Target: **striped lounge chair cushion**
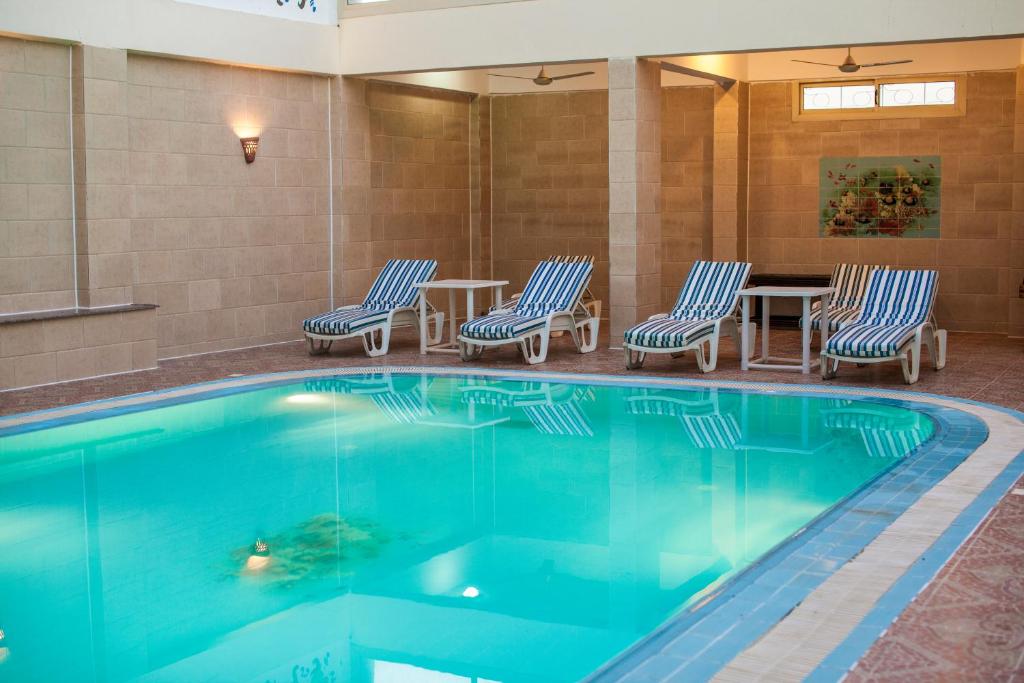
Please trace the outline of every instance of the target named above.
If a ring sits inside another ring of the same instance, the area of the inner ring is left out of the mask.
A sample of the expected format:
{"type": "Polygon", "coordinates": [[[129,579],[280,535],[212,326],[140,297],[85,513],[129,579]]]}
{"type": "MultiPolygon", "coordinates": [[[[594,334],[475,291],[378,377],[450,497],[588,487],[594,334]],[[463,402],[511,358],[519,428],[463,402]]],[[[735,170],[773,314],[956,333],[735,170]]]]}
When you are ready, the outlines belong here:
{"type": "Polygon", "coordinates": [[[691,269],[673,309],[668,317],[643,322],[625,331],[625,343],[650,348],[673,348],[686,346],[712,333],[714,322],[733,313],[736,305],[737,291],[743,287],[748,279],[751,267],[750,263],[697,261],[691,269]]]}
{"type": "Polygon", "coordinates": [[[566,403],[562,404],[529,406],[522,409],[538,431],[547,434],[567,436],[593,436],[594,432],[587,418],[577,403],[566,403]]]}
{"type": "MultiPolygon", "coordinates": [[[[870,277],[876,270],[886,270],[885,266],[849,264],[837,264],[834,269],[829,284],[835,291],[831,298],[828,310],[830,331],[835,331],[844,325],[853,321],[858,317],[870,277]]],[[[814,301],[810,316],[813,329],[820,329],[821,319],[821,301],[814,301]]]]}
{"type": "Polygon", "coordinates": [[[461,326],[460,331],[462,335],[474,339],[494,340],[515,338],[533,330],[543,327],[545,320],[545,315],[531,316],[523,316],[512,313],[497,312],[469,321],[461,326]]]}
{"type": "Polygon", "coordinates": [[[751,264],[739,262],[696,261],[690,271],[671,314],[672,317],[679,319],[717,319],[731,314],[735,307],[737,296],[736,292],[744,286],[749,276],[751,264]]]}
{"type": "Polygon", "coordinates": [[[937,275],[935,271],[878,270],[872,275],[860,315],[856,321],[841,328],[827,341],[827,353],[850,357],[887,357],[897,355],[902,347],[913,338],[916,328],[928,320],[936,289],[937,275]]]}
{"type": "Polygon", "coordinates": [[[713,332],[714,320],[679,320],[670,317],[645,321],[625,331],[625,341],[632,345],[655,348],[670,348],[686,346],[704,336],[708,336],[713,332]]]}
{"type": "Polygon", "coordinates": [[[415,284],[433,279],[437,269],[436,260],[392,259],[387,262],[379,274],[363,302],[362,307],[374,310],[388,310],[412,306],[416,300],[419,291],[415,284]]]}
{"type": "Polygon", "coordinates": [[[321,314],[305,320],[302,325],[305,332],[327,336],[340,335],[347,335],[386,321],[389,314],[389,310],[369,310],[361,307],[352,309],[338,310],[321,314]]]}
{"type": "Polygon", "coordinates": [[[572,310],[591,277],[593,266],[589,261],[543,261],[535,269],[513,311],[499,310],[463,324],[460,329],[460,334],[470,339],[493,340],[513,339],[543,326],[547,315],[558,312],[572,310]]]}

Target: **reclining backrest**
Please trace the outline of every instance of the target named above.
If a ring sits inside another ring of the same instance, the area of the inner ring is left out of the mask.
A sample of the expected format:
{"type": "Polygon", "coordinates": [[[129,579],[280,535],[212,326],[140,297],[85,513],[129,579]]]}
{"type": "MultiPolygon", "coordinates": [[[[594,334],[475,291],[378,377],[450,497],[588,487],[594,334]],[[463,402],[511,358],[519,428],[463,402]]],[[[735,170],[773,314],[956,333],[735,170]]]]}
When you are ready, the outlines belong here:
{"type": "Polygon", "coordinates": [[[515,308],[516,315],[527,316],[537,316],[559,311],[571,311],[580,297],[583,290],[589,282],[593,271],[593,264],[588,260],[560,261],[546,260],[539,263],[530,278],[515,308]]]}
{"type": "Polygon", "coordinates": [[[363,302],[363,307],[375,310],[388,310],[396,308],[412,306],[418,293],[417,283],[433,280],[438,265],[436,260],[391,259],[385,265],[371,287],[363,302]]]}
{"type": "Polygon", "coordinates": [[[856,322],[877,325],[915,325],[924,323],[929,319],[937,287],[938,272],[929,270],[876,270],[870,278],[860,314],[856,322]]]}
{"type": "Polygon", "coordinates": [[[751,264],[743,262],[696,261],[690,271],[671,314],[673,318],[688,319],[715,319],[730,315],[734,310],[738,296],[737,292],[745,286],[750,274],[751,264]]]}

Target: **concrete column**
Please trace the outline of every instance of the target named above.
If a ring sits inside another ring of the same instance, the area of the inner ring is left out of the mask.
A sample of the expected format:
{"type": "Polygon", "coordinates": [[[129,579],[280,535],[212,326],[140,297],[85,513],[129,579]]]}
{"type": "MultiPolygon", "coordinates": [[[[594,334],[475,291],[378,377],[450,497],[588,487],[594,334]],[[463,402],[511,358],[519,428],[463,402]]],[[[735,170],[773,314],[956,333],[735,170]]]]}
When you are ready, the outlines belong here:
{"type": "Polygon", "coordinates": [[[1024,337],[1024,297],[1020,297],[1020,289],[1024,280],[1024,64],[1017,67],[1016,86],[1014,143],[1013,210],[1010,241],[1011,250],[1008,325],[1008,332],[1010,337],[1024,337]]]}
{"type": "Polygon", "coordinates": [[[749,116],[748,101],[749,85],[743,82],[736,82],[727,89],[715,85],[713,169],[713,217],[710,235],[706,235],[703,247],[703,257],[718,260],[745,260],[747,253],[747,228],[748,124],[749,116]]]}
{"type": "MultiPolygon", "coordinates": [[[[470,154],[470,277],[476,279],[489,279],[493,277],[491,250],[491,169],[492,165],[490,116],[491,98],[487,96],[478,96],[470,104],[469,134],[470,154]]],[[[478,308],[484,310],[490,305],[490,291],[482,293],[478,308]]]]}
{"type": "Polygon", "coordinates": [[[333,211],[333,290],[335,307],[359,303],[368,291],[372,278],[371,246],[372,234],[370,205],[371,185],[370,159],[371,155],[370,120],[366,81],[357,78],[335,77],[331,84],[332,175],[333,211]]]}
{"type": "Polygon", "coordinates": [[[624,330],[658,311],[660,295],[661,232],[660,213],[661,173],[660,131],[661,101],[660,68],[657,62],[636,58],[609,59],[609,188],[610,346],[620,348],[624,330]]]}
{"type": "Polygon", "coordinates": [[[72,56],[72,115],[76,226],[76,282],[80,307],[89,307],[131,303],[133,298],[134,260],[131,244],[131,221],[134,205],[134,190],[129,169],[128,71],[126,50],[100,48],[89,46],[74,46],[72,56]]]}

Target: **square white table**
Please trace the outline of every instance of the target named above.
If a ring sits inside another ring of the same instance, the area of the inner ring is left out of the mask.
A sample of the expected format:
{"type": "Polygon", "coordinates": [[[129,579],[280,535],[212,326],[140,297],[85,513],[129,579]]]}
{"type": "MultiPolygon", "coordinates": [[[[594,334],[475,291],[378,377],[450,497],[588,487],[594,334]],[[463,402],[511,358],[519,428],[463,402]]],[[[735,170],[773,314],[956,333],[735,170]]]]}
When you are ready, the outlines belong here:
{"type": "Polygon", "coordinates": [[[474,319],[474,291],[482,289],[495,289],[495,306],[500,307],[502,303],[502,289],[509,281],[454,279],[446,279],[417,283],[420,293],[420,353],[424,355],[429,352],[450,353],[458,353],[458,327],[456,317],[456,290],[466,291],[467,311],[467,320],[474,319]],[[426,294],[429,289],[447,289],[449,293],[449,341],[428,346],[427,309],[426,294]]]}
{"type": "Polygon", "coordinates": [[[817,298],[821,300],[821,317],[820,332],[822,349],[827,344],[829,331],[828,308],[830,296],[835,292],[832,287],[806,287],[760,286],[739,290],[742,302],[741,347],[749,352],[741,354],[741,370],[756,369],[798,370],[805,374],[809,374],[813,365],[819,364],[818,359],[812,362],[810,356],[811,325],[810,316],[812,299],[817,298]],[[797,359],[769,356],[770,308],[771,297],[794,298],[802,298],[802,355],[797,365],[797,359]],[[753,340],[748,339],[748,327],[750,315],[750,299],[756,296],[762,297],[762,349],[760,358],[752,360],[747,359],[753,340]]]}

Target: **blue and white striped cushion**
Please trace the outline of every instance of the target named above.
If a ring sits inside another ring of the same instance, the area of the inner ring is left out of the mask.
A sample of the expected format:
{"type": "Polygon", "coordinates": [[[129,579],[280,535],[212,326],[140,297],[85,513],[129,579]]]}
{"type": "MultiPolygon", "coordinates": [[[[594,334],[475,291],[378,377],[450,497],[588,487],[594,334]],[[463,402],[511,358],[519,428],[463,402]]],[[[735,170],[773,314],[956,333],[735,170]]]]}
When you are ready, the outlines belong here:
{"type": "Polygon", "coordinates": [[[679,319],[715,319],[729,315],[734,310],[737,296],[736,292],[744,286],[749,276],[752,264],[739,262],[696,261],[690,271],[670,316],[679,319]]]}
{"type": "Polygon", "coordinates": [[[671,317],[645,321],[625,331],[625,341],[630,344],[652,348],[673,348],[685,346],[702,337],[710,335],[713,331],[714,325],[714,320],[701,319],[687,320],[680,320],[671,317]]]}
{"type": "Polygon", "coordinates": [[[549,261],[541,262],[534,271],[516,305],[514,311],[518,316],[527,317],[547,315],[554,312],[571,310],[589,281],[593,270],[593,264],[587,261],[549,261]]]}
{"type": "MultiPolygon", "coordinates": [[[[836,331],[845,324],[855,321],[859,314],[871,275],[877,270],[886,270],[888,266],[849,264],[837,264],[834,268],[829,284],[835,291],[830,298],[828,311],[830,331],[836,331]]],[[[821,304],[819,300],[812,303],[811,318],[813,329],[820,329],[821,319],[821,304]]]]}
{"type": "Polygon", "coordinates": [[[859,318],[853,323],[844,326],[828,340],[826,351],[838,355],[856,357],[885,357],[897,355],[899,351],[913,336],[916,328],[928,320],[936,289],[937,275],[935,271],[880,270],[872,274],[859,318]]]}
{"type": "Polygon", "coordinates": [[[303,321],[303,330],[309,333],[329,336],[334,335],[346,335],[386,321],[389,313],[387,310],[369,310],[361,308],[338,310],[321,314],[303,321]]]}
{"type": "Polygon", "coordinates": [[[510,339],[520,336],[530,331],[543,327],[545,320],[545,315],[530,316],[518,315],[514,313],[504,313],[499,311],[464,323],[460,328],[460,334],[471,339],[493,340],[510,339]]]}
{"type": "Polygon", "coordinates": [[[392,259],[387,262],[364,299],[362,307],[374,310],[390,310],[396,308],[412,306],[419,291],[415,284],[433,279],[437,269],[437,260],[392,259]]]}
{"type": "Polygon", "coordinates": [[[564,404],[528,406],[523,408],[524,412],[540,433],[567,436],[593,436],[593,430],[588,420],[576,403],[566,403],[564,404]]]}

